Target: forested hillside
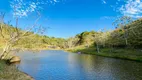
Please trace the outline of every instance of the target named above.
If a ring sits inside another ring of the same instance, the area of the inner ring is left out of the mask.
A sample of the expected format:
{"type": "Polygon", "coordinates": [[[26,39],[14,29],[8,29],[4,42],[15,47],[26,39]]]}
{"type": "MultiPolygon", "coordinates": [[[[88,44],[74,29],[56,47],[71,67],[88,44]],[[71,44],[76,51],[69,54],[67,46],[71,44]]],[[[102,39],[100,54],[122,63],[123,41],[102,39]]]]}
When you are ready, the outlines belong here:
{"type": "MultiPolygon", "coordinates": [[[[48,49],[48,48],[52,49],[63,48],[63,45],[65,41],[65,39],[61,38],[50,37],[43,35],[36,34],[33,32],[28,32],[24,37],[17,41],[16,42],[14,45],[14,47],[19,48],[35,49],[48,49]]],[[[3,35],[1,35],[0,38],[0,48],[3,48],[5,46],[5,39],[4,41],[3,36],[7,39],[6,40],[9,40],[11,34],[15,32],[16,32],[16,28],[12,26],[6,24],[2,24],[3,26],[2,30],[1,28],[2,31],[1,31],[3,35]]],[[[19,33],[19,35],[25,32],[24,30],[18,29],[19,33]]]]}
{"type": "Polygon", "coordinates": [[[95,44],[96,45],[98,45],[102,47],[125,47],[138,48],[142,48],[142,19],[141,19],[134,21],[122,27],[116,27],[116,29],[112,31],[101,31],[97,32],[93,31],[89,32],[85,31],[87,32],[82,32],[82,33],[77,35],[73,38],[71,38],[75,40],[68,39],[70,40],[67,41],[72,41],[72,45],[78,46],[81,45],[87,46],[95,44]],[[127,38],[127,42],[126,40],[127,38]]]}
{"type": "Polygon", "coordinates": [[[68,40],[68,42],[72,42],[73,43],[69,45],[73,47],[69,47],[68,51],[76,52],[80,52],[90,54],[95,54],[103,56],[113,57],[129,59],[134,60],[142,60],[142,19],[137,19],[139,20],[133,21],[123,26],[118,27],[117,26],[115,30],[109,31],[105,31],[93,32],[95,31],[88,32],[84,32],[75,36],[72,40],[68,40]]]}

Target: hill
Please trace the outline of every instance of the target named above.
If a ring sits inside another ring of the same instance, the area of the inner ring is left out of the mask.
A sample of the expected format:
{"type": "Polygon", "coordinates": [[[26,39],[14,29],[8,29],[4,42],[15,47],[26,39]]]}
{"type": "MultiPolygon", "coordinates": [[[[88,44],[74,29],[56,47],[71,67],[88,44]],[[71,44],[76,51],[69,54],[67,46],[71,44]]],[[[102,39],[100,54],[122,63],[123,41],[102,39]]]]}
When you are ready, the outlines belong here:
{"type": "Polygon", "coordinates": [[[73,52],[79,52],[89,54],[94,54],[102,56],[111,57],[127,59],[133,60],[142,61],[142,19],[138,19],[138,20],[132,22],[126,25],[119,27],[112,31],[107,31],[93,32],[95,31],[88,32],[84,32],[75,36],[71,41],[73,46],[68,48],[67,50],[73,52]]]}

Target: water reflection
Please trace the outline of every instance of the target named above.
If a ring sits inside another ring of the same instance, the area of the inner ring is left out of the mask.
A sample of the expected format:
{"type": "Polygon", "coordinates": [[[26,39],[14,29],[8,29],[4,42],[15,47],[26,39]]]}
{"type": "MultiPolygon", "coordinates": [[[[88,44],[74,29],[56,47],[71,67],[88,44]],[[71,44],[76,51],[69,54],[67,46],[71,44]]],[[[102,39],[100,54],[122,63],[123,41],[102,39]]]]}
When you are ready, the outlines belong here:
{"type": "Polygon", "coordinates": [[[37,80],[142,80],[142,63],[131,61],[116,59],[109,58],[96,56],[92,55],[79,54],[69,53],[61,51],[56,51],[52,50],[50,51],[42,51],[38,53],[25,52],[20,54],[16,54],[19,56],[21,56],[22,60],[20,64],[18,65],[20,70],[26,72],[37,80]]]}

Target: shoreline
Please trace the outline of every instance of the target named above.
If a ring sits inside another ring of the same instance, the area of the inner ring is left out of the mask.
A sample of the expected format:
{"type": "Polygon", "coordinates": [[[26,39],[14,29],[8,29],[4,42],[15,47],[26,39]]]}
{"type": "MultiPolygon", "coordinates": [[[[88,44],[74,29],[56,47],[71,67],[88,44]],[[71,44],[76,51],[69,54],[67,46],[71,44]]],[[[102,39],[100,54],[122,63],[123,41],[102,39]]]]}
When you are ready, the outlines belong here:
{"type": "Polygon", "coordinates": [[[31,80],[34,80],[34,78],[28,74],[19,70],[21,72],[29,77],[30,77],[31,80]]]}
{"type": "Polygon", "coordinates": [[[17,68],[16,69],[16,65],[14,64],[8,64],[7,61],[3,60],[0,60],[0,80],[34,80],[34,78],[26,73],[21,71],[17,68]]]}
{"type": "MultiPolygon", "coordinates": [[[[82,52],[82,54],[97,55],[97,56],[109,57],[109,58],[123,59],[123,60],[131,60],[132,61],[142,62],[142,56],[139,57],[136,57],[135,55],[132,56],[132,55],[118,55],[121,54],[121,52],[116,54],[115,53],[111,53],[111,54],[107,52],[100,52],[100,53],[97,53],[96,51],[92,51],[92,52],[90,52],[88,51],[88,52],[87,51],[83,51],[81,49],[76,49],[76,50],[75,49],[69,49],[69,50],[66,50],[66,49],[39,49],[37,51],[41,51],[41,50],[62,50],[67,52],[73,52],[73,53],[82,52]]],[[[32,51],[33,50],[25,49],[24,51],[28,50],[28,51],[32,51]]],[[[34,51],[34,50],[33,51],[34,51]]]]}
{"type": "MultiPolygon", "coordinates": [[[[121,54],[121,52],[117,53],[108,53],[107,51],[105,52],[106,51],[98,53],[95,51],[84,50],[78,49],[74,50],[76,49],[68,49],[70,50],[66,50],[64,51],[75,53],[81,52],[83,54],[95,55],[105,57],[119,59],[128,60],[133,61],[142,62],[142,56],[131,55],[121,54]]],[[[122,51],[122,53],[123,53],[123,52],[122,51]]]]}

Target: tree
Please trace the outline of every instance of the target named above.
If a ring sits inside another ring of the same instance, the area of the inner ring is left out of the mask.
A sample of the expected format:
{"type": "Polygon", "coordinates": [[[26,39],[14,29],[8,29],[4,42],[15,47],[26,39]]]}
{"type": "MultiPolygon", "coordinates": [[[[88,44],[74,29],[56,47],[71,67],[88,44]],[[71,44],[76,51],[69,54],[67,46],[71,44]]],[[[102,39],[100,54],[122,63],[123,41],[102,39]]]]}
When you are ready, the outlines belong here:
{"type": "MultiPolygon", "coordinates": [[[[18,28],[18,18],[16,18],[16,24],[15,28],[8,27],[10,26],[6,24],[4,24],[4,19],[5,13],[1,13],[1,17],[0,18],[1,18],[0,25],[0,34],[4,40],[5,42],[5,48],[4,46],[3,51],[0,55],[0,59],[5,59],[13,49],[15,45],[16,45],[18,41],[24,38],[29,37],[33,34],[29,34],[31,30],[32,31],[37,25],[37,23],[41,16],[40,15],[38,11],[38,16],[36,20],[34,21],[36,22],[25,31],[23,31],[19,29],[18,28]],[[8,35],[5,35],[3,30],[5,29],[6,30],[8,35]]],[[[15,50],[17,50],[16,48],[15,50]]]]}
{"type": "Polygon", "coordinates": [[[128,26],[129,38],[128,36],[129,43],[132,45],[130,46],[137,47],[142,47],[142,25],[141,27],[142,23],[142,19],[137,19],[139,20],[134,21],[130,24],[128,26]]]}
{"type": "Polygon", "coordinates": [[[113,25],[117,27],[115,28],[121,28],[124,32],[125,45],[127,46],[128,44],[128,28],[127,30],[128,26],[127,25],[133,21],[131,17],[125,16],[118,18],[114,23],[113,21],[113,25]]]}
{"type": "Polygon", "coordinates": [[[16,23],[15,27],[10,27],[9,24],[5,24],[4,21],[5,13],[2,13],[0,16],[0,34],[2,38],[3,38],[5,43],[5,48],[4,46],[3,51],[0,55],[0,59],[5,59],[8,54],[9,56],[9,54],[13,49],[16,44],[17,46],[18,41],[22,39],[24,39],[28,37],[30,37],[35,34],[30,33],[32,32],[37,33],[43,33],[44,31],[43,27],[42,29],[43,26],[39,25],[38,22],[41,17],[40,13],[39,12],[40,10],[38,9],[42,9],[41,8],[40,4],[41,5],[52,3],[51,4],[58,2],[54,0],[47,1],[43,1],[41,2],[37,0],[36,1],[32,0],[34,1],[30,1],[24,2],[24,0],[12,0],[11,2],[10,0],[10,5],[13,11],[13,14],[12,12],[14,19],[15,17],[16,23]],[[37,18],[35,20],[34,24],[28,27],[27,27],[26,31],[20,30],[20,27],[18,25],[19,18],[26,16],[28,17],[29,12],[30,13],[34,13],[32,12],[37,12],[37,18]],[[5,30],[7,33],[7,35],[4,35],[5,30]]]}
{"type": "Polygon", "coordinates": [[[68,39],[67,39],[66,43],[65,43],[69,49],[70,48],[71,48],[76,46],[79,40],[79,39],[75,37],[76,38],[72,37],[68,39]]]}
{"type": "Polygon", "coordinates": [[[102,37],[101,39],[102,32],[97,32],[94,36],[96,47],[98,53],[100,53],[100,46],[102,42],[102,37]]]}
{"type": "Polygon", "coordinates": [[[111,31],[105,31],[107,32],[102,32],[100,36],[101,38],[101,43],[103,47],[106,47],[106,45],[108,42],[108,40],[110,36],[111,31]]]}

